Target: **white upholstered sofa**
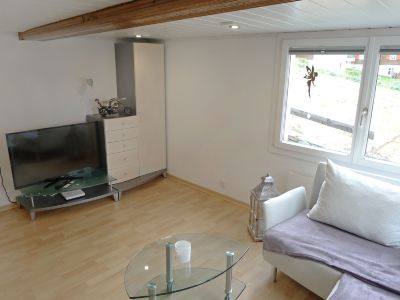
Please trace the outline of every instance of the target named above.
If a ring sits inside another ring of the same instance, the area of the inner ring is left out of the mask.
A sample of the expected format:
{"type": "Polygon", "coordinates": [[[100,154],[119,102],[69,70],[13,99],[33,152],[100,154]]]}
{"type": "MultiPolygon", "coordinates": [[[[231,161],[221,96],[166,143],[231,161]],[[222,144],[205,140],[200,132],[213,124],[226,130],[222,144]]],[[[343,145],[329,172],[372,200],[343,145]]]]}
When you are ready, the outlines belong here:
{"type": "Polygon", "coordinates": [[[328,161],[328,164],[320,163],[315,176],[309,204],[307,208],[305,188],[301,187],[294,189],[278,197],[271,199],[264,204],[265,224],[266,231],[264,235],[264,258],[276,268],[282,271],[324,299],[356,299],[400,299],[400,186],[392,184],[363,175],[328,161]]]}
{"type": "MultiPolygon", "coordinates": [[[[263,250],[263,257],[276,268],[295,280],[324,299],[328,298],[341,278],[342,273],[323,264],[304,259],[291,257],[283,254],[263,250]]],[[[326,163],[319,163],[314,179],[309,205],[306,205],[306,196],[305,189],[301,196],[298,194],[290,191],[272,200],[265,202],[264,207],[264,217],[266,230],[286,220],[291,218],[307,208],[312,208],[317,201],[322,184],[325,178],[326,168],[326,163]]]]}

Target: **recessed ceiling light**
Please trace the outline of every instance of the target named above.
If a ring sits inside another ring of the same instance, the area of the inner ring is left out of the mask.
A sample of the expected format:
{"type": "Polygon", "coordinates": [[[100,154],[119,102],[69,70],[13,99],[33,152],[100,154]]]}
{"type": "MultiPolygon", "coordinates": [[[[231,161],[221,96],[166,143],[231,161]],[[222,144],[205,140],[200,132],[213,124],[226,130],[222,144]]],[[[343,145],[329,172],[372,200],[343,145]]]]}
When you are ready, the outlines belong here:
{"type": "Polygon", "coordinates": [[[221,22],[220,25],[224,27],[228,28],[232,30],[236,30],[240,29],[240,25],[238,25],[238,24],[231,21],[227,21],[229,22],[221,22]]]}
{"type": "Polygon", "coordinates": [[[140,34],[136,34],[135,37],[137,38],[141,38],[144,37],[140,34]]]}

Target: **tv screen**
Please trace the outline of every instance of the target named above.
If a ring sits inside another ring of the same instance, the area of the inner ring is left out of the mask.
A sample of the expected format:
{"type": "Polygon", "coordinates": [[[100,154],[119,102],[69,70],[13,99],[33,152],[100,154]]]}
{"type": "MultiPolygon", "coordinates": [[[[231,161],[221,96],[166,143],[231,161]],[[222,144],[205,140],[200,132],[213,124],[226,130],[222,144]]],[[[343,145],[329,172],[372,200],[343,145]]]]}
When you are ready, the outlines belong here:
{"type": "Polygon", "coordinates": [[[7,134],[6,137],[15,187],[17,189],[45,181],[47,179],[63,176],[69,172],[89,167],[96,169],[102,168],[100,149],[98,122],[86,123],[20,132],[7,134]]]}

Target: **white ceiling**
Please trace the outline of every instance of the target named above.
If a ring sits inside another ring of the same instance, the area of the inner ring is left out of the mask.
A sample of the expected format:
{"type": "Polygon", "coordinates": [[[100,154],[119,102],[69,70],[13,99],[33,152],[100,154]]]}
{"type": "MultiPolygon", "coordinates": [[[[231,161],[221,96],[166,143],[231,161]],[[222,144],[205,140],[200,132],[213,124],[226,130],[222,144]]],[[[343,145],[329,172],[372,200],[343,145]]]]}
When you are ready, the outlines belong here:
{"type": "Polygon", "coordinates": [[[100,37],[111,37],[115,38],[126,37],[131,37],[138,33],[149,37],[166,39],[194,37],[216,36],[234,34],[287,32],[350,29],[373,28],[400,27],[400,0],[303,0],[296,2],[215,15],[154,25],[99,34],[94,35],[100,37]],[[232,22],[240,25],[240,30],[232,31],[226,26],[221,26],[225,22],[232,22]]]}
{"type": "MultiPolygon", "coordinates": [[[[93,35],[100,38],[114,38],[131,37],[138,33],[152,38],[167,39],[193,37],[215,36],[235,34],[284,32],[311,31],[341,29],[374,28],[400,27],[400,0],[302,0],[302,1],[210,16],[116,31],[93,35]],[[234,31],[220,24],[224,22],[232,22],[240,25],[240,30],[234,31]]],[[[126,0],[0,0],[0,31],[20,31],[54,21],[102,8],[111,5],[126,2],[126,0]]]]}

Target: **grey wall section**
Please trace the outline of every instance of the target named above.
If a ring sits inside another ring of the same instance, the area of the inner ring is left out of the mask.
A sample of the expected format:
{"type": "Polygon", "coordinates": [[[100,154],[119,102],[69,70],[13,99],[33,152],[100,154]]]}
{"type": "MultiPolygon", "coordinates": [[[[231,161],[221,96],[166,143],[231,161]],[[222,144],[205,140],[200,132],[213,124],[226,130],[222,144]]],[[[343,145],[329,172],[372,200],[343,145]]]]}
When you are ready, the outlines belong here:
{"type": "Polygon", "coordinates": [[[133,44],[130,42],[121,42],[115,44],[115,55],[116,67],[117,89],[117,94],[120,98],[124,97],[127,100],[122,101],[123,105],[131,108],[134,114],[136,113],[135,89],[134,70],[134,65],[133,44]]]}

